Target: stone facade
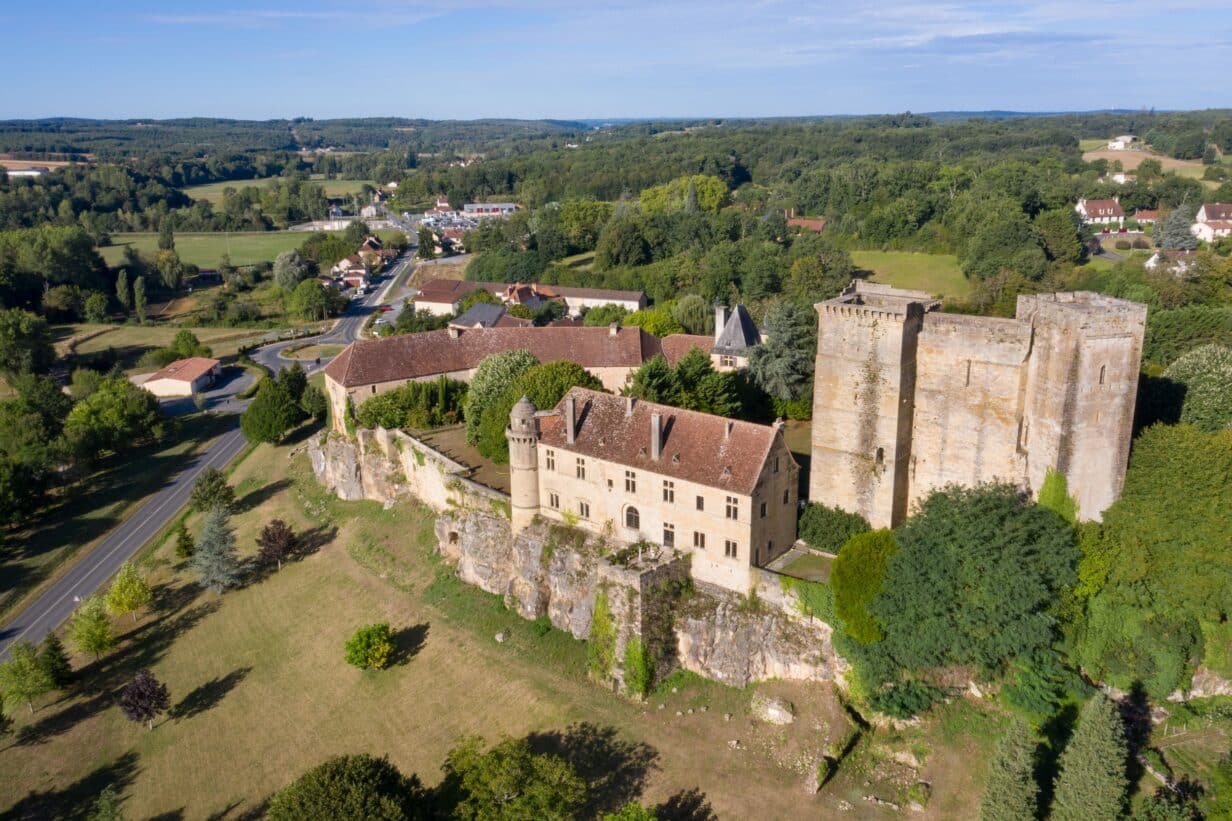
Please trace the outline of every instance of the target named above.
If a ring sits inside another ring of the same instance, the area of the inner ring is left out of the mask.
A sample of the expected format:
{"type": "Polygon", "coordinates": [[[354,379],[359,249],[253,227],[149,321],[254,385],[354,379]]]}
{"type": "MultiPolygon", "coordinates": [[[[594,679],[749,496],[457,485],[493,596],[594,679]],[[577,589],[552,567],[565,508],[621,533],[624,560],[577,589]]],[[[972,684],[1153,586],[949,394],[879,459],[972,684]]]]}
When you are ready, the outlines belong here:
{"type": "Polygon", "coordinates": [[[1097,519],[1120,494],[1128,456],[1146,313],[1144,305],[1085,292],[1020,296],[1014,320],[939,313],[939,302],[922,293],[857,282],[837,298],[816,305],[819,317],[812,438],[810,499],[860,513],[876,527],[897,525],[908,515],[913,504],[944,485],[1002,480],[1037,493],[1049,468],[1064,473],[1084,519],[1097,519]]]}
{"type": "Polygon", "coordinates": [[[540,414],[525,398],[514,407],[506,434],[509,444],[513,531],[527,527],[537,517],[574,526],[622,543],[649,542],[691,555],[693,578],[744,595],[755,582],[754,571],[784,554],[796,540],[798,467],[783,439],[780,426],[757,425],[575,388],[553,410],[540,414]],[[576,435],[561,432],[571,427],[576,435]]]}

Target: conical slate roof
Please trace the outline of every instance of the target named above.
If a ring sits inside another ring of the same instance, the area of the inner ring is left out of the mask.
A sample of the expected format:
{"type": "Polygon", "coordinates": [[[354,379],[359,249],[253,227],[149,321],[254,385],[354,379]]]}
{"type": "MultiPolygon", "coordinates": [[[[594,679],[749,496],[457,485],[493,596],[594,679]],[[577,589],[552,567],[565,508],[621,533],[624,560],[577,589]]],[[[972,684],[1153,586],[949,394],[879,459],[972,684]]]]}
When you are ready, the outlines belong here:
{"type": "Polygon", "coordinates": [[[760,334],[753,320],[744,306],[737,304],[733,310],[731,315],[717,337],[713,350],[714,354],[737,355],[742,355],[747,349],[760,343],[760,334]]]}

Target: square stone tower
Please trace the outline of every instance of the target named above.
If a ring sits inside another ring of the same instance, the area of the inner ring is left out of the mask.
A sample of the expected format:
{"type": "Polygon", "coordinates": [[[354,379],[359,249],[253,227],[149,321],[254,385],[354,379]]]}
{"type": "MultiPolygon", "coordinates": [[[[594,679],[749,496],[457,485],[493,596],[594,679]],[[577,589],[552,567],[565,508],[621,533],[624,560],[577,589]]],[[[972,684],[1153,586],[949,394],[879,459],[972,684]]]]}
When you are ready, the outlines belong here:
{"type": "Polygon", "coordinates": [[[858,282],[837,298],[815,305],[819,318],[811,444],[810,499],[859,513],[876,526],[890,526],[906,516],[916,371],[916,347],[924,315],[940,304],[926,294],[858,282]]]}

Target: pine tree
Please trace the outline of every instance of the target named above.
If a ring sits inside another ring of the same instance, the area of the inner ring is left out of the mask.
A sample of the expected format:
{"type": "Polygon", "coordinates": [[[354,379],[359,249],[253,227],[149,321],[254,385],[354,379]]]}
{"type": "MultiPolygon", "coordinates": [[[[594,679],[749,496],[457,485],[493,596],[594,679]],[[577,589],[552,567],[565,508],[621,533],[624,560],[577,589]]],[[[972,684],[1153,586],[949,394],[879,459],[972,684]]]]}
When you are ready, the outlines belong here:
{"type": "Polygon", "coordinates": [[[136,612],[149,604],[152,600],[152,591],[148,583],[131,563],[125,562],[121,567],[106,595],[106,608],[112,615],[121,616],[130,613],[136,622],[136,612]]]}
{"type": "Polygon", "coordinates": [[[199,575],[199,583],[219,595],[226,590],[238,586],[240,579],[240,567],[237,559],[234,534],[229,526],[227,509],[214,506],[207,515],[191,561],[193,567],[199,575]]]}
{"type": "Polygon", "coordinates": [[[97,595],[83,600],[69,622],[67,632],[69,640],[79,651],[93,654],[96,660],[105,652],[115,645],[116,639],[106,612],[103,599],[97,595]]]}
{"type": "Polygon", "coordinates": [[[189,559],[195,551],[195,543],[184,522],[181,521],[176,532],[176,537],[175,554],[178,559],[183,560],[189,559]]]}
{"type": "Polygon", "coordinates": [[[39,657],[39,662],[51,680],[55,689],[62,689],[71,682],[72,674],[72,668],[62,642],[54,633],[48,633],[41,645],[39,657]]]}
{"type": "Polygon", "coordinates": [[[121,800],[119,793],[114,786],[109,785],[99,795],[94,803],[92,811],[87,817],[87,821],[123,821],[124,817],[120,804],[121,800]]]}
{"type": "Polygon", "coordinates": [[[139,277],[134,281],[133,288],[133,307],[137,316],[138,322],[143,324],[146,319],[146,308],[147,302],[145,282],[144,277],[139,277]]]}
{"type": "Polygon", "coordinates": [[[1035,818],[1038,811],[1038,786],[1034,777],[1034,757],[1036,744],[1025,724],[1017,723],[1008,729],[998,745],[996,755],[991,764],[981,804],[980,815],[981,821],[1021,821],[1035,818]]]}
{"type": "Polygon", "coordinates": [[[18,641],[9,646],[9,661],[0,665],[0,689],[3,693],[5,705],[25,703],[33,715],[34,710],[33,703],[34,699],[54,689],[54,683],[40,662],[35,646],[27,641],[18,641]]]}
{"type": "Polygon", "coordinates": [[[1195,209],[1183,205],[1177,207],[1169,214],[1164,222],[1161,236],[1163,249],[1193,249],[1197,247],[1199,240],[1190,232],[1190,225],[1194,222],[1195,209]]]}
{"type": "Polygon", "coordinates": [[[126,717],[133,721],[146,723],[150,730],[153,726],[153,722],[156,717],[167,710],[169,706],[169,697],[166,685],[158,681],[149,670],[141,670],[129,684],[124,687],[119,696],[119,705],[126,717]]]}
{"type": "Polygon", "coordinates": [[[1055,795],[1051,816],[1058,821],[1112,821],[1121,817],[1129,784],[1126,773],[1127,748],[1122,720],[1112,702],[1102,694],[1097,694],[1082,708],[1073,735],[1060,757],[1060,770],[1055,786],[1055,795]]]}

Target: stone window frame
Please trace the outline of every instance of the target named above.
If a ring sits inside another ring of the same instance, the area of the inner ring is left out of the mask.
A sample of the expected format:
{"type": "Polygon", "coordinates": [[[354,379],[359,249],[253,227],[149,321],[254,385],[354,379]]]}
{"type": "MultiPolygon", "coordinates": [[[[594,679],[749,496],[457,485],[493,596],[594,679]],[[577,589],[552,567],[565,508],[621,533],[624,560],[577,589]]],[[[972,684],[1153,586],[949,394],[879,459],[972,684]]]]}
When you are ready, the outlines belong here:
{"type": "Polygon", "coordinates": [[[554,471],[556,466],[555,463],[555,451],[552,449],[545,449],[545,468],[550,471],[554,471]]]}
{"type": "Polygon", "coordinates": [[[727,496],[726,499],[725,518],[732,521],[738,521],[739,505],[739,501],[737,497],[733,496],[727,496]]]}
{"type": "Polygon", "coordinates": [[[766,518],[768,505],[766,501],[762,501],[760,504],[759,512],[762,519],[766,518]]]}
{"type": "Polygon", "coordinates": [[[636,472],[631,470],[624,470],[624,480],[625,492],[632,494],[636,494],[637,490],[637,479],[636,472]]]}
{"type": "Polygon", "coordinates": [[[622,517],[625,527],[632,530],[636,530],[640,531],[640,513],[637,507],[629,504],[625,509],[622,517]]]}
{"type": "Polygon", "coordinates": [[[697,495],[695,504],[696,506],[696,510],[701,511],[705,511],[705,497],[701,495],[697,495]]]}
{"type": "Polygon", "coordinates": [[[720,367],[727,367],[736,368],[736,357],[733,355],[725,355],[720,355],[720,367]]]}
{"type": "Polygon", "coordinates": [[[699,531],[693,531],[693,546],[695,549],[706,550],[706,533],[699,531]]]}
{"type": "Polygon", "coordinates": [[[588,501],[579,499],[577,502],[578,514],[581,519],[589,520],[590,516],[590,507],[588,501]]]}
{"type": "Polygon", "coordinates": [[[675,499],[675,485],[673,480],[663,480],[663,502],[674,503],[675,499]]]}
{"type": "Polygon", "coordinates": [[[548,507],[557,511],[560,507],[560,498],[558,492],[549,490],[548,493],[548,507]]]}
{"type": "Polygon", "coordinates": [[[576,457],[576,478],[583,480],[586,480],[586,462],[584,457],[576,457]]]}
{"type": "Polygon", "coordinates": [[[665,522],[663,525],[663,538],[662,543],[664,547],[670,547],[674,548],[675,544],[675,529],[674,524],[665,522]]]}
{"type": "Polygon", "coordinates": [[[724,554],[726,558],[731,558],[738,559],[738,544],[735,540],[727,539],[724,546],[724,554]]]}

